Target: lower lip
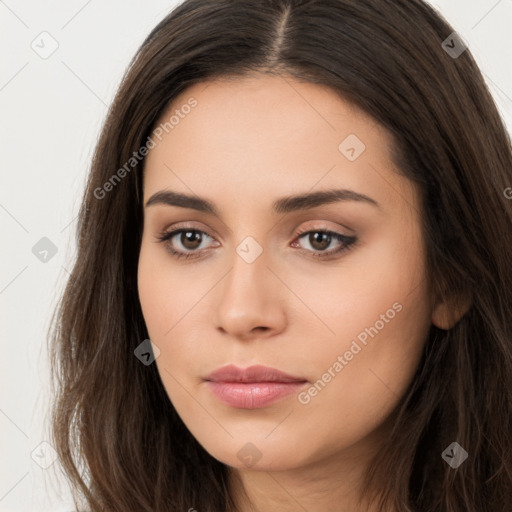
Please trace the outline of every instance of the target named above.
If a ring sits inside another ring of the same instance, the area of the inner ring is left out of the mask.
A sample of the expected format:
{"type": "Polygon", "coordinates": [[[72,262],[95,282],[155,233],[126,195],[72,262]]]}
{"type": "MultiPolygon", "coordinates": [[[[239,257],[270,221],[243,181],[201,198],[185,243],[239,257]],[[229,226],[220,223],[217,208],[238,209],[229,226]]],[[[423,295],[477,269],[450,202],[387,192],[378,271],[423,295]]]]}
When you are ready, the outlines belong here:
{"type": "Polygon", "coordinates": [[[297,392],[303,387],[306,382],[254,382],[250,383],[232,382],[220,382],[206,381],[210,389],[220,400],[229,405],[234,407],[246,409],[255,409],[264,407],[284,397],[297,392]]]}

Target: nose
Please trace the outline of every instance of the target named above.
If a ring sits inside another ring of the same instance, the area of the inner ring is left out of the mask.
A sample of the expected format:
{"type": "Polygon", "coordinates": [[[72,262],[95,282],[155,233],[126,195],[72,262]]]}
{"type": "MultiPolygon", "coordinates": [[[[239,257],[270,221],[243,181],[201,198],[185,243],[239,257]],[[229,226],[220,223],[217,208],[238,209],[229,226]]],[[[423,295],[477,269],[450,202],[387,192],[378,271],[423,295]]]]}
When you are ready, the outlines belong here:
{"type": "Polygon", "coordinates": [[[250,263],[235,253],[232,262],[232,267],[218,289],[218,299],[216,311],[217,328],[224,333],[238,339],[248,340],[254,338],[270,337],[286,328],[286,314],[285,309],[287,301],[285,294],[286,289],[282,283],[275,275],[276,271],[269,267],[269,261],[265,251],[255,260],[250,263]]]}

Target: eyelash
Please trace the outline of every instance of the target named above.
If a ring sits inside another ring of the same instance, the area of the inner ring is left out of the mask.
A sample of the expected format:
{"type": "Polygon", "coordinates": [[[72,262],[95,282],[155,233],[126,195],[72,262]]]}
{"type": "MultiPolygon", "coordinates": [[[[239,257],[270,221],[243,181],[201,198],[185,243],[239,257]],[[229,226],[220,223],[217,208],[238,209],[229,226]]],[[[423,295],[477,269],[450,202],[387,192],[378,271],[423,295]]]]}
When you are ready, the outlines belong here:
{"type": "MultiPolygon", "coordinates": [[[[308,234],[315,233],[321,233],[329,235],[332,238],[344,244],[340,248],[328,251],[313,251],[306,249],[302,249],[310,254],[315,258],[330,259],[334,256],[345,252],[352,248],[354,244],[357,240],[356,237],[344,235],[344,234],[328,230],[316,229],[297,232],[296,237],[298,239],[308,234]]],[[[171,241],[173,237],[184,232],[191,232],[204,234],[208,237],[213,238],[205,232],[197,228],[183,228],[177,229],[170,231],[163,231],[156,237],[157,241],[166,245],[166,250],[174,257],[178,259],[185,258],[185,259],[194,258],[198,258],[198,251],[192,251],[187,253],[183,253],[174,249],[170,243],[165,243],[171,241]]]]}

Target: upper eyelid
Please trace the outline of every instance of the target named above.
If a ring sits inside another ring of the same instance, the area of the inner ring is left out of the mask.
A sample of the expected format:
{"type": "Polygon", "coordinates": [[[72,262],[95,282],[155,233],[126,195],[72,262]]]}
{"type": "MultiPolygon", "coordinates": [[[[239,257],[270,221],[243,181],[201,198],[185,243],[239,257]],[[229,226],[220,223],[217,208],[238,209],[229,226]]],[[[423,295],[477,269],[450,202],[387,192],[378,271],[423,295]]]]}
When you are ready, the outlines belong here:
{"type": "MultiPolygon", "coordinates": [[[[319,223],[324,223],[324,225],[318,226],[314,226],[302,229],[300,234],[304,234],[311,231],[321,231],[330,232],[350,237],[355,236],[355,231],[347,226],[342,226],[338,228],[326,226],[324,221],[316,221],[319,223]]],[[[213,230],[214,235],[211,235],[208,230],[188,224],[186,220],[182,222],[178,222],[172,225],[172,227],[162,229],[160,233],[169,233],[182,230],[192,230],[201,232],[213,238],[223,238],[216,234],[215,230],[213,230]]],[[[292,231],[297,232],[297,228],[292,231]]]]}
{"type": "Polygon", "coordinates": [[[216,236],[211,235],[208,231],[197,227],[189,226],[184,226],[179,225],[164,229],[161,232],[162,235],[171,235],[169,239],[172,238],[181,232],[186,231],[193,231],[198,232],[207,236],[213,239],[216,239],[216,236]]]}

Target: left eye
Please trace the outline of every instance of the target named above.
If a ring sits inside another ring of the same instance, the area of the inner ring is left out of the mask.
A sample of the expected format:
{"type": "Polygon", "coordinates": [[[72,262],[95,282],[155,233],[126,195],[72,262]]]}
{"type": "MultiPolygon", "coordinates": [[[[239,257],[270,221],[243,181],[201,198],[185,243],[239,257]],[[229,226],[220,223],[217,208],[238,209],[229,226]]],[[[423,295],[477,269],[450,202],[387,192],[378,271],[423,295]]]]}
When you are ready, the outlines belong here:
{"type": "MultiPolygon", "coordinates": [[[[299,244],[300,249],[309,253],[314,257],[326,258],[342,252],[346,250],[356,241],[355,237],[331,231],[323,230],[313,230],[304,232],[298,234],[296,240],[306,239],[312,249],[304,248],[299,244]],[[336,249],[326,250],[334,241],[337,241],[339,245],[336,249]]],[[[167,232],[163,232],[157,237],[158,241],[165,243],[167,251],[177,258],[184,258],[199,257],[198,253],[205,248],[201,246],[205,238],[215,240],[202,230],[182,228],[167,232]],[[177,239],[184,249],[176,249],[173,243],[173,239],[177,239]]],[[[292,246],[297,247],[297,242],[293,241],[292,246]]]]}
{"type": "MultiPolygon", "coordinates": [[[[346,250],[356,241],[356,237],[344,235],[345,234],[324,230],[313,230],[302,233],[299,233],[298,240],[305,238],[308,243],[312,248],[312,255],[314,257],[327,258],[340,253],[346,250]],[[331,245],[332,240],[338,241],[339,245],[337,248],[329,250],[325,250],[331,245]]],[[[309,252],[311,252],[309,249],[305,249],[309,252]]]]}

